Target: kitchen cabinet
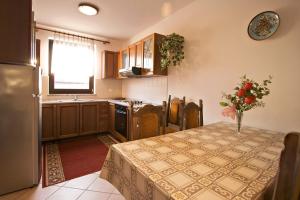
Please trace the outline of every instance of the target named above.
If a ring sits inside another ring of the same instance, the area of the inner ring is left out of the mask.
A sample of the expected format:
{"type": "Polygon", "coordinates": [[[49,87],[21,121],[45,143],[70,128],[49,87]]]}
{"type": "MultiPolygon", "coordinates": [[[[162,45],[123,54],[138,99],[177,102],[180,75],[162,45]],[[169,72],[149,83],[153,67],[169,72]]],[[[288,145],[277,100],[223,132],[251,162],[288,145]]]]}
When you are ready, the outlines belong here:
{"type": "Polygon", "coordinates": [[[118,55],[118,66],[117,75],[116,77],[120,79],[126,78],[128,77],[123,77],[119,72],[120,69],[128,69],[129,67],[129,48],[127,48],[122,50],[121,50],[118,55]]]}
{"type": "Polygon", "coordinates": [[[121,69],[128,69],[130,68],[129,61],[129,48],[128,48],[121,50],[119,53],[119,60],[118,58],[119,62],[117,63],[119,63],[117,75],[117,78],[121,79],[126,78],[128,78],[123,76],[119,73],[120,68],[121,69]]]}
{"type": "Polygon", "coordinates": [[[56,114],[57,112],[57,132],[58,138],[62,138],[75,136],[79,135],[80,130],[79,123],[80,118],[79,115],[80,111],[79,108],[79,104],[74,103],[70,103],[68,104],[58,104],[56,114]]]}
{"type": "Polygon", "coordinates": [[[143,55],[142,53],[143,65],[144,69],[148,69],[153,71],[154,59],[154,38],[152,35],[142,40],[143,48],[143,55]]]}
{"type": "Polygon", "coordinates": [[[130,46],[129,47],[129,67],[131,68],[136,66],[136,46],[135,44],[130,46]]]}
{"type": "MultiPolygon", "coordinates": [[[[119,58],[119,69],[126,69],[134,67],[138,67],[142,68],[141,72],[142,72],[140,77],[153,76],[166,76],[169,70],[161,68],[161,56],[159,51],[159,47],[164,36],[156,33],[152,34],[137,42],[136,42],[125,49],[120,51],[119,58]]],[[[117,76],[120,77],[119,73],[117,73],[117,76]]],[[[137,75],[135,78],[139,77],[137,75]]],[[[121,77],[124,78],[126,77],[121,77]]]]}
{"type": "Polygon", "coordinates": [[[143,62],[142,60],[143,56],[143,52],[142,41],[140,41],[135,44],[136,46],[136,62],[135,60],[136,64],[136,67],[141,67],[143,66],[143,62]]]}
{"type": "Polygon", "coordinates": [[[76,136],[95,133],[102,132],[106,132],[110,130],[110,124],[109,120],[110,118],[109,105],[107,101],[103,102],[94,102],[74,103],[42,104],[42,140],[45,141],[76,136]]]}
{"type": "Polygon", "coordinates": [[[125,49],[124,49],[119,52],[118,59],[118,65],[117,76],[116,74],[117,79],[121,79],[128,78],[123,76],[119,73],[120,68],[121,69],[128,69],[129,67],[129,48],[125,49]]]}
{"type": "Polygon", "coordinates": [[[80,134],[87,134],[95,132],[99,131],[98,130],[98,103],[82,103],[84,104],[80,104],[80,134]]]}
{"type": "Polygon", "coordinates": [[[35,53],[35,35],[33,19],[32,6],[32,0],[1,0],[0,11],[0,25],[1,29],[0,34],[0,63],[14,64],[19,65],[34,65],[35,53]]]}
{"type": "Polygon", "coordinates": [[[116,78],[116,77],[118,73],[118,52],[108,51],[104,51],[104,64],[102,78],[108,79],[109,78],[116,78]]]}
{"type": "Polygon", "coordinates": [[[114,132],[115,130],[115,104],[111,104],[110,102],[109,107],[109,128],[110,132],[114,132]]]}
{"type": "Polygon", "coordinates": [[[56,138],[56,105],[49,105],[47,104],[42,106],[42,137],[44,141],[47,140],[51,140],[56,138]]]}
{"type": "Polygon", "coordinates": [[[142,75],[150,75],[148,76],[155,75],[167,75],[167,69],[163,69],[162,70],[160,60],[161,62],[161,56],[159,50],[160,43],[164,36],[156,33],[154,33],[147,37],[142,40],[142,46],[143,50],[142,57],[143,67],[144,69],[142,75]]]}
{"type": "Polygon", "coordinates": [[[130,68],[135,67],[142,67],[143,60],[142,59],[143,56],[142,41],[140,41],[130,46],[129,47],[128,49],[129,53],[129,64],[130,68]]]}
{"type": "Polygon", "coordinates": [[[119,68],[128,68],[129,66],[129,49],[123,49],[125,50],[121,50],[120,53],[120,64],[119,68]]]}
{"type": "Polygon", "coordinates": [[[99,102],[98,113],[98,131],[101,132],[105,132],[109,131],[109,106],[108,102],[101,102],[100,104],[99,102]]]}

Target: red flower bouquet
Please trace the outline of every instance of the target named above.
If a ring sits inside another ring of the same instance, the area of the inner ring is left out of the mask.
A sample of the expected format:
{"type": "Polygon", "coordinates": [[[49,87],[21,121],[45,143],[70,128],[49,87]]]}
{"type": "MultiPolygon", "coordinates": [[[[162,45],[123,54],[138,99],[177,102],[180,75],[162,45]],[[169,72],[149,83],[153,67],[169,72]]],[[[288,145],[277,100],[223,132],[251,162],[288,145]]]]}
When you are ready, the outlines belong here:
{"type": "Polygon", "coordinates": [[[235,90],[234,94],[227,94],[223,93],[223,101],[219,102],[221,106],[225,107],[222,113],[224,117],[225,116],[230,117],[234,120],[236,116],[237,118],[238,127],[237,130],[240,134],[242,115],[243,117],[243,112],[258,107],[262,107],[265,105],[263,101],[262,100],[263,97],[270,94],[270,91],[267,85],[271,83],[272,78],[273,77],[269,76],[269,79],[263,80],[263,81],[262,85],[252,80],[247,78],[245,74],[242,78],[241,76],[241,81],[238,85],[234,90],[235,90]]]}

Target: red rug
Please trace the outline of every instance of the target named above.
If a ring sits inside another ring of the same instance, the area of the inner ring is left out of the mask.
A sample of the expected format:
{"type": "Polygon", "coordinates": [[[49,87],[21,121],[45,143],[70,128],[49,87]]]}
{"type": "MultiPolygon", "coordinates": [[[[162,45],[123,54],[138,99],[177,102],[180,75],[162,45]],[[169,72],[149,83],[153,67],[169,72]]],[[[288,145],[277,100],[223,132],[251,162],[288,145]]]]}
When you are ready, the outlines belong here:
{"type": "Polygon", "coordinates": [[[44,145],[44,155],[43,178],[43,185],[44,187],[59,183],[68,180],[99,171],[101,169],[107,154],[109,145],[116,143],[118,142],[112,138],[108,135],[101,135],[99,136],[87,136],[76,138],[63,140],[55,143],[49,143],[44,145]]]}

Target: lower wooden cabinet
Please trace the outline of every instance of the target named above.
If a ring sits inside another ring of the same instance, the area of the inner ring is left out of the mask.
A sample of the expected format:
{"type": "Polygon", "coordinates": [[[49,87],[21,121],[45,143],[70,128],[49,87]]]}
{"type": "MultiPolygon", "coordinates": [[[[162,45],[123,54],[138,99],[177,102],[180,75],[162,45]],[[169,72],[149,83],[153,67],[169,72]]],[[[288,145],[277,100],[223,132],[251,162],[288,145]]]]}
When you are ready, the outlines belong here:
{"type": "Polygon", "coordinates": [[[48,104],[42,106],[42,136],[43,140],[51,140],[56,138],[56,108],[55,110],[56,105],[48,104]]]}
{"type": "Polygon", "coordinates": [[[72,137],[80,135],[109,131],[109,109],[108,102],[94,102],[92,103],[74,103],[52,104],[44,104],[42,107],[42,140],[44,141],[63,138],[72,137]]]}
{"type": "Polygon", "coordinates": [[[83,103],[85,104],[80,104],[80,134],[86,134],[96,132],[98,131],[98,103],[83,103]]]}
{"type": "Polygon", "coordinates": [[[109,117],[110,115],[109,128],[110,132],[114,132],[115,130],[115,104],[109,104],[109,117]]]}
{"type": "Polygon", "coordinates": [[[79,128],[79,104],[69,103],[71,104],[58,104],[57,107],[57,119],[56,117],[57,125],[57,134],[58,138],[62,138],[74,136],[78,135],[80,131],[79,128]]]}
{"type": "Polygon", "coordinates": [[[109,123],[110,119],[109,112],[109,106],[108,102],[102,102],[104,103],[100,103],[99,106],[98,117],[99,115],[98,124],[98,128],[99,132],[105,132],[109,131],[109,123]]]}

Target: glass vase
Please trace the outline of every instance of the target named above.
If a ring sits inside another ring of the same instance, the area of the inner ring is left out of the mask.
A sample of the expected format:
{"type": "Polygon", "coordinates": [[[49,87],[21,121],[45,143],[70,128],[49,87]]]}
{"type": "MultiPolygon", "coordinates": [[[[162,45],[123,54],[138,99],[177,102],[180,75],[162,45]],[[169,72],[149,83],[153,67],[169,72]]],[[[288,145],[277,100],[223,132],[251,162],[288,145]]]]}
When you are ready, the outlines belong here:
{"type": "Polygon", "coordinates": [[[237,134],[240,134],[241,133],[242,121],[243,115],[243,111],[237,111],[236,113],[237,127],[237,134]]]}

